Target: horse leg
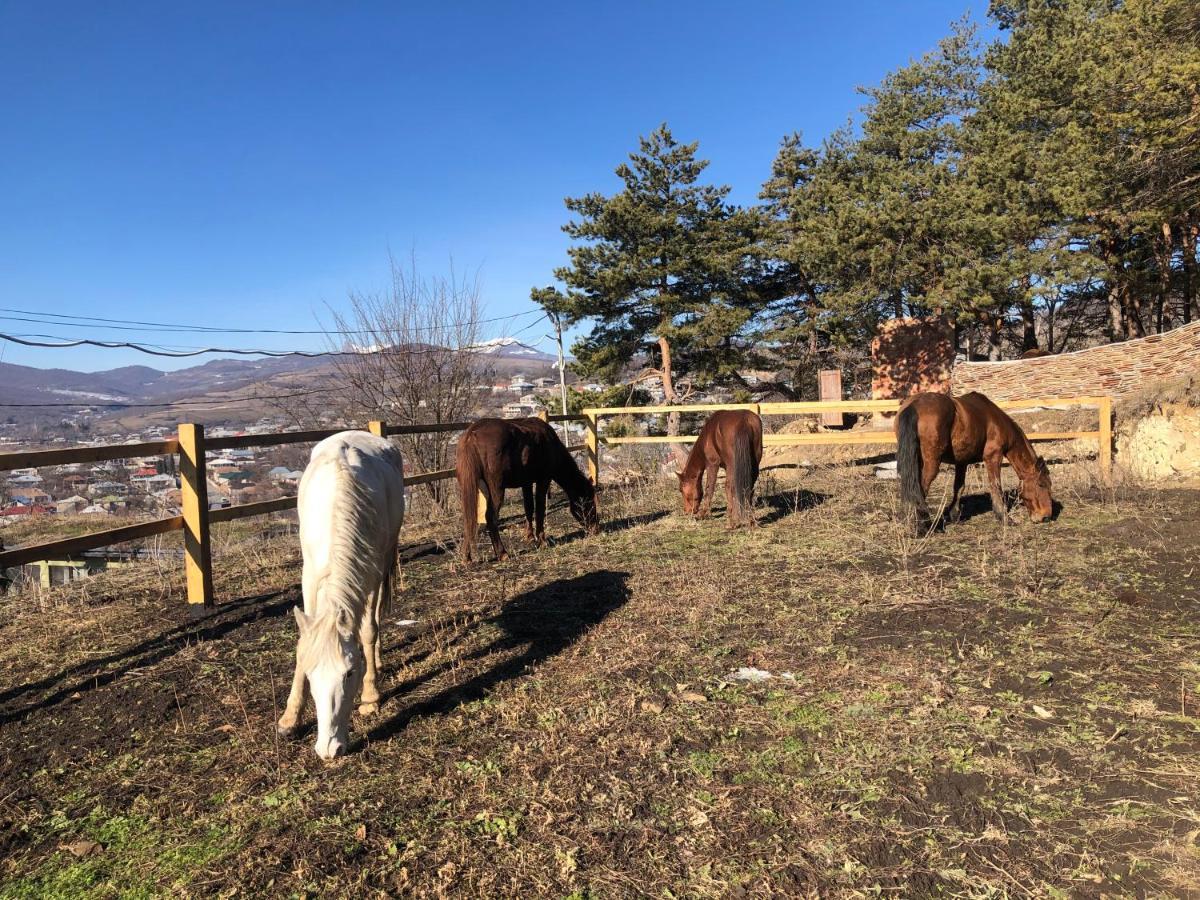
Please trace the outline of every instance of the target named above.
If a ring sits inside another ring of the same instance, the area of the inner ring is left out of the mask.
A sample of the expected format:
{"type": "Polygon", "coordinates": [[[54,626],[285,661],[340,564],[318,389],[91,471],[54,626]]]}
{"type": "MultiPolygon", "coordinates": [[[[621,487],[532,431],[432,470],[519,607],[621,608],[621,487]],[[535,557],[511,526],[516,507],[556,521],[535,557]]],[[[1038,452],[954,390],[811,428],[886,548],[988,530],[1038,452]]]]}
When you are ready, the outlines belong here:
{"type": "Polygon", "coordinates": [[[949,521],[956,523],[961,521],[961,495],[965,482],[965,478],[967,467],[965,464],[955,464],[955,471],[951,503],[948,515],[949,521]]]}
{"type": "Polygon", "coordinates": [[[697,518],[705,519],[710,516],[719,467],[719,461],[707,464],[704,475],[704,492],[697,518]]]}
{"type": "Polygon", "coordinates": [[[306,673],[300,668],[299,659],[297,659],[290,691],[284,712],[277,724],[277,730],[280,735],[286,737],[291,737],[298,731],[301,714],[307,701],[308,689],[306,673]]]}
{"type": "Polygon", "coordinates": [[[486,495],[486,527],[493,546],[494,555],[497,561],[507,560],[508,555],[500,536],[499,523],[499,510],[503,502],[504,490],[498,479],[494,482],[488,481],[486,495]]]}
{"type": "MultiPolygon", "coordinates": [[[[293,735],[298,729],[301,716],[307,701],[308,689],[306,673],[301,669],[298,654],[293,679],[285,709],[277,724],[277,732],[286,737],[293,735]]],[[[302,570],[302,595],[305,599],[305,613],[310,611],[310,601],[314,598],[316,587],[315,580],[310,567],[302,570]]]]}
{"type": "Polygon", "coordinates": [[[527,484],[522,486],[522,497],[524,513],[526,524],[526,532],[525,537],[528,542],[533,543],[537,546],[538,541],[535,534],[534,525],[534,509],[533,484],[527,484]]]}
{"type": "Polygon", "coordinates": [[[1002,489],[1001,475],[1002,453],[995,450],[985,450],[984,459],[988,478],[994,516],[1003,524],[1007,524],[1008,520],[1007,508],[1002,489]]]}
{"type": "Polygon", "coordinates": [[[930,515],[926,499],[930,488],[938,473],[940,466],[940,448],[933,446],[928,442],[923,442],[921,446],[922,451],[920,464],[919,488],[921,500],[916,510],[916,532],[918,536],[924,536],[931,528],[930,515]]]}
{"type": "Polygon", "coordinates": [[[357,713],[364,716],[377,712],[379,697],[377,685],[379,629],[379,617],[384,601],[388,578],[385,576],[364,611],[359,631],[359,637],[365,661],[365,669],[357,713]]]}
{"type": "Polygon", "coordinates": [[[549,479],[543,481],[539,481],[536,486],[535,502],[536,528],[535,534],[538,547],[546,542],[545,532],[545,524],[546,504],[550,483],[549,479]]]}

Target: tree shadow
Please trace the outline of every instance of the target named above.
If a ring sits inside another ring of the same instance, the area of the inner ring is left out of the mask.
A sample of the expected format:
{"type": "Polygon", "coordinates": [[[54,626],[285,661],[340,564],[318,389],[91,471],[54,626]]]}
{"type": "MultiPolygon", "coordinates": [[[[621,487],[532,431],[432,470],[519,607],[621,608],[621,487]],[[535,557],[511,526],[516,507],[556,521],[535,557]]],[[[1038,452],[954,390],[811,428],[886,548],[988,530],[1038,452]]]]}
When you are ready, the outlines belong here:
{"type": "MultiPolygon", "coordinates": [[[[628,573],[603,570],[573,578],[556,580],[513,598],[487,623],[497,625],[504,633],[496,641],[472,654],[471,659],[524,647],[518,655],[510,657],[461,684],[450,686],[430,697],[412,704],[375,725],[365,735],[365,741],[384,741],[402,732],[413,719],[427,715],[444,714],[461,705],[481,698],[504,681],[517,677],[530,668],[562,652],[629,600],[628,573]]],[[[397,686],[388,694],[393,697],[401,690],[408,691],[442,673],[445,666],[428,675],[397,686]]]]}
{"type": "MultiPolygon", "coordinates": [[[[298,600],[298,588],[294,586],[282,591],[248,597],[220,605],[208,616],[173,627],[160,634],[108,655],[69,666],[57,673],[0,692],[0,704],[37,692],[47,690],[68,679],[74,679],[33,702],[17,708],[0,710],[0,725],[21,721],[35,711],[52,707],[71,697],[109,684],[128,672],[155,664],[193,643],[218,639],[241,627],[257,620],[284,615],[298,600]]],[[[180,609],[185,616],[189,611],[180,609]]]]}

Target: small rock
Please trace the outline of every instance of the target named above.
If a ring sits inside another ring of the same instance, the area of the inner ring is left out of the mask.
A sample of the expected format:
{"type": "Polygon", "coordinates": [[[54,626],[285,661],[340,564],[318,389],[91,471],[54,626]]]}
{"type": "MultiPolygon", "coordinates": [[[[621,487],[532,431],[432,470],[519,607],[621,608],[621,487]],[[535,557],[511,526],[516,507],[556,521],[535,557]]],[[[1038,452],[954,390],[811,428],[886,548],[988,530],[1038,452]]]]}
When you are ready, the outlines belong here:
{"type": "Polygon", "coordinates": [[[1048,719],[1053,718],[1054,714],[1045,708],[1036,704],[1032,704],[1032,710],[1040,719],[1048,719]]]}
{"type": "Polygon", "coordinates": [[[647,699],[641,701],[641,708],[646,711],[656,715],[662,713],[665,707],[661,702],[647,699]]]}
{"type": "Polygon", "coordinates": [[[708,700],[707,696],[701,693],[693,691],[686,691],[680,694],[680,698],[684,701],[702,703],[708,700]]]}
{"type": "Polygon", "coordinates": [[[727,676],[730,680],[754,683],[765,681],[774,677],[772,673],[768,671],[754,667],[741,667],[732,672],[727,676]]]}
{"type": "Polygon", "coordinates": [[[60,844],[59,848],[67,851],[77,858],[81,858],[99,852],[103,849],[99,843],[90,840],[82,839],[70,843],[60,844]]]}

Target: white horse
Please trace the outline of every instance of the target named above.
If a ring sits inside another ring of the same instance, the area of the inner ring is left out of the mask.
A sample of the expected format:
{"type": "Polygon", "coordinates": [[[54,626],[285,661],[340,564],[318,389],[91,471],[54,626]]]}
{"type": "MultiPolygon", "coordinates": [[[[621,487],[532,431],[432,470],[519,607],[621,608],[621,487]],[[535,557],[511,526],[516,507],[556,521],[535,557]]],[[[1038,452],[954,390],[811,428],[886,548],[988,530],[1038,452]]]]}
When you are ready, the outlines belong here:
{"type": "Polygon", "coordinates": [[[309,687],[315,703],[318,729],[315,752],[326,760],[345,754],[349,741],[350,708],[362,687],[358,713],[365,715],[377,712],[379,697],[376,681],[380,660],[380,618],[389,605],[398,536],[404,513],[403,459],[399,450],[386,440],[362,431],[344,431],[317,443],[300,483],[298,497],[299,529],[303,560],[302,583],[304,610],[294,609],[299,631],[295,674],[286,708],[277,726],[282,735],[296,732],[309,687]]]}

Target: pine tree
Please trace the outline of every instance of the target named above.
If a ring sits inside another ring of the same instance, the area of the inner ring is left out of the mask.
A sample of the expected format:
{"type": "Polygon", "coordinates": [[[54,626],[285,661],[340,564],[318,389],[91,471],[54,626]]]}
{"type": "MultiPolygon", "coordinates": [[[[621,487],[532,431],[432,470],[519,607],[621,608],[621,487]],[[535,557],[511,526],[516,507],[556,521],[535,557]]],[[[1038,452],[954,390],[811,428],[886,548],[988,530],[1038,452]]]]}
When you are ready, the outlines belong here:
{"type": "Polygon", "coordinates": [[[572,348],[580,372],[616,380],[634,360],[650,361],[638,377],[660,376],[667,405],[678,401],[697,380],[720,379],[736,371],[745,348],[741,337],[757,308],[756,280],[759,215],[727,203],[729,188],[700,182],[708,162],[697,158],[698,143],[678,144],[665,124],[639,142],[639,150],[615,170],[624,188],[610,197],[596,192],[564,201],[576,217],[562,228],[575,241],[568,251],[571,264],[555,269],[555,276],[567,289],[535,289],[530,296],[537,302],[571,321],[592,320],[592,330],[572,348]]]}

